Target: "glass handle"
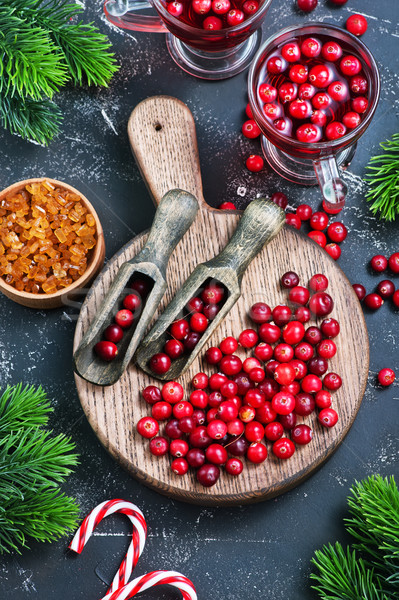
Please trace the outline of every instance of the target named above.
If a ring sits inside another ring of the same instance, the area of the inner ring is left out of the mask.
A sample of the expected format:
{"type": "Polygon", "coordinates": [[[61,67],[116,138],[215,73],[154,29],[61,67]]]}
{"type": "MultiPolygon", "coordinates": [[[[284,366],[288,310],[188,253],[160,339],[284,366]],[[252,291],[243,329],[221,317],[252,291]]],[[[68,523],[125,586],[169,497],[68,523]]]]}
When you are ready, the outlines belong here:
{"type": "Polygon", "coordinates": [[[167,30],[163,24],[162,20],[157,16],[133,14],[143,9],[152,8],[152,4],[144,0],[107,0],[104,4],[104,12],[107,18],[112,24],[125,29],[136,31],[161,33],[165,33],[167,30]]]}
{"type": "Polygon", "coordinates": [[[337,164],[334,156],[330,155],[313,161],[314,168],[319,185],[321,189],[324,201],[327,207],[333,209],[341,209],[344,205],[348,190],[346,183],[342,180],[339,174],[337,164]]]}

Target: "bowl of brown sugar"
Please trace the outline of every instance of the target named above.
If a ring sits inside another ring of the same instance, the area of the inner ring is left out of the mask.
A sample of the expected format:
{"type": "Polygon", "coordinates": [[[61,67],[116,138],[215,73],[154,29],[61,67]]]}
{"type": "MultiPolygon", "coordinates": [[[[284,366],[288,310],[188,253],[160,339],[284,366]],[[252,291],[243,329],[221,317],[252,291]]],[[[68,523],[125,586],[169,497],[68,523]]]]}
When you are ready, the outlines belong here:
{"type": "Polygon", "coordinates": [[[84,288],[100,270],[104,262],[105,250],[103,230],[98,217],[92,205],[80,192],[68,184],[49,178],[34,178],[15,183],[0,192],[0,291],[15,302],[33,308],[55,308],[65,304],[67,297],[75,295],[84,288]]]}

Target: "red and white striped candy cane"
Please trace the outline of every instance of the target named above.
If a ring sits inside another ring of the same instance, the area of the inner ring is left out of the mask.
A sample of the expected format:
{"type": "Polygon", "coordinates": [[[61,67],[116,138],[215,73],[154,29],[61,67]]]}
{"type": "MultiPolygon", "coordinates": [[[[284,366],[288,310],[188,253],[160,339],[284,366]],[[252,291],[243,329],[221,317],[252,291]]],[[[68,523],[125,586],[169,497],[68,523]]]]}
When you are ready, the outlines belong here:
{"type": "Polygon", "coordinates": [[[168,584],[175,587],[181,591],[184,600],[197,600],[197,594],[193,583],[186,577],[180,573],[175,571],[156,570],[136,578],[129,583],[115,591],[104,596],[101,600],[128,600],[143,591],[155,586],[168,584]]]}
{"type": "Polygon", "coordinates": [[[100,504],[88,514],[77,531],[69,546],[70,549],[80,554],[88,540],[99,523],[106,517],[115,513],[120,513],[126,515],[130,520],[133,526],[132,540],[125,557],[119,568],[107,593],[112,593],[121,588],[129,581],[132,572],[144,548],[147,535],[147,526],[143,514],[139,508],[132,503],[119,499],[115,499],[106,501],[100,504]]]}

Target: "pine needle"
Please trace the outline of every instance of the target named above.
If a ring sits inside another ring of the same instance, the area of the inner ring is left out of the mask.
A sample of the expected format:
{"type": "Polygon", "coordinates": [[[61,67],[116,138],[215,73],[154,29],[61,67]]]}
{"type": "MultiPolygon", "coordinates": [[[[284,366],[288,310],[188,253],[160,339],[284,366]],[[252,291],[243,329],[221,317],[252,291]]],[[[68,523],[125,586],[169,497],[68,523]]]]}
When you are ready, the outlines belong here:
{"type": "Polygon", "coordinates": [[[373,202],[370,208],[374,215],[379,213],[380,218],[390,221],[395,220],[399,213],[399,134],[394,134],[391,139],[379,144],[385,153],[375,156],[371,158],[367,167],[368,175],[364,178],[369,184],[369,189],[366,195],[366,201],[373,202]]]}
{"type": "Polygon", "coordinates": [[[62,115],[60,110],[56,104],[48,99],[44,99],[40,101],[34,101],[29,99],[23,100],[17,96],[10,98],[0,97],[0,120],[5,128],[13,134],[19,135],[25,139],[32,140],[42,145],[46,145],[59,133],[59,125],[62,120],[62,115]]]}
{"type": "Polygon", "coordinates": [[[11,433],[23,428],[29,428],[46,425],[48,421],[48,415],[53,410],[47,397],[45,392],[41,387],[27,386],[23,387],[22,383],[14,386],[8,386],[0,397],[0,437],[11,433]]]}

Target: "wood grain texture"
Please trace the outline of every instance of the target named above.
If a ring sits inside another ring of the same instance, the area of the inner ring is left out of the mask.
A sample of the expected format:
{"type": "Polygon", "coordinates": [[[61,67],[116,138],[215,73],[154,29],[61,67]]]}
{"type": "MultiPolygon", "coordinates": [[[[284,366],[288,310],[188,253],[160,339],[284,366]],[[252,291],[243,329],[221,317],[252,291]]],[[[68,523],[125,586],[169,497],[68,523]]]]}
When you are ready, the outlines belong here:
{"type": "MultiPolygon", "coordinates": [[[[237,504],[270,498],[290,489],[307,477],[325,461],[343,439],[352,424],[360,405],[366,385],[369,361],[368,338],[362,310],[350,283],[344,274],[324,250],[297,231],[286,227],[255,258],[244,275],[242,283],[242,295],[209,341],[209,346],[216,345],[227,335],[237,336],[240,331],[251,326],[247,313],[253,302],[263,300],[272,306],[286,302],[286,293],[279,286],[280,276],[289,269],[299,274],[302,283],[307,283],[313,274],[323,272],[328,276],[335,305],[332,315],[340,321],[342,331],[337,339],[338,353],[330,362],[330,369],[342,375],[344,385],[334,396],[333,404],[340,416],[337,426],[330,430],[320,427],[315,414],[302,420],[312,426],[315,435],[308,446],[298,448],[293,457],[287,461],[278,460],[270,453],[265,463],[258,465],[247,464],[242,474],[235,478],[223,473],[215,486],[207,490],[196,482],[194,472],[180,478],[171,472],[168,457],[154,458],[149,451],[147,442],[137,434],[135,427],[139,419],[149,413],[149,407],[140,396],[141,389],[157,382],[131,363],[122,377],[113,387],[102,388],[92,385],[76,376],[77,389],[86,416],[103,445],[131,474],[145,484],[173,498],[205,505],[237,504]]],[[[194,194],[201,202],[201,209],[188,233],[178,245],[168,264],[167,274],[168,288],[156,314],[154,321],[198,263],[209,260],[224,248],[239,220],[239,215],[233,212],[208,209],[202,198],[202,188],[196,149],[195,129],[191,114],[185,105],[177,101],[151,98],[137,106],[129,123],[130,134],[134,115],[141,115],[134,134],[147,136],[147,153],[133,148],[154,199],[159,200],[165,192],[165,186],[182,188],[194,194]],[[167,162],[168,151],[176,158],[186,156],[190,169],[179,170],[179,162],[167,162]],[[149,126],[163,135],[162,145],[149,130],[149,126]],[[176,127],[167,128],[169,123],[178,123],[179,132],[176,127]],[[157,130],[155,124],[161,124],[162,128],[157,130]]],[[[82,307],[75,333],[75,347],[79,344],[120,266],[140,251],[147,239],[145,233],[123,248],[107,265],[92,287],[82,307]]],[[[197,357],[188,370],[179,380],[189,394],[191,377],[199,371],[213,372],[197,357]]]]}

